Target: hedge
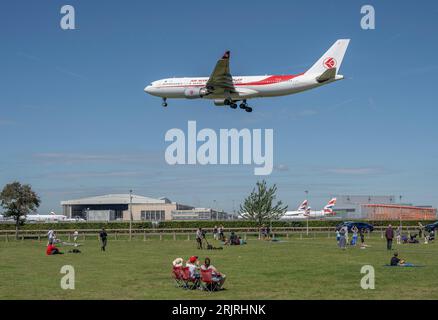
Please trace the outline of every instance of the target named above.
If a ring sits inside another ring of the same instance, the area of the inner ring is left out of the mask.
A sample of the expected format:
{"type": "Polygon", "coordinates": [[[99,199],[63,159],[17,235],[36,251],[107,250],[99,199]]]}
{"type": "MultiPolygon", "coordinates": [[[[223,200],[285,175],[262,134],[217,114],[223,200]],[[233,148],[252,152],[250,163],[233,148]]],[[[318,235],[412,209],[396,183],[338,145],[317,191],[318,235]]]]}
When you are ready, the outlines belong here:
{"type": "MultiPolygon", "coordinates": [[[[67,223],[27,223],[21,226],[19,230],[41,230],[56,229],[60,230],[65,229],[99,229],[103,227],[107,229],[129,229],[129,222],[69,222],[67,223]]],[[[167,221],[161,222],[155,227],[159,229],[186,228],[212,228],[215,226],[223,226],[226,228],[254,228],[259,226],[257,222],[253,221],[237,220],[239,221],[167,221]]],[[[272,221],[272,227],[306,227],[306,221],[272,221]]],[[[340,220],[313,220],[308,222],[310,227],[331,227],[335,226],[341,222],[340,220]]],[[[362,221],[377,226],[386,226],[390,224],[397,226],[400,221],[376,221],[354,220],[355,221],[362,221]]],[[[150,229],[154,227],[151,222],[132,222],[132,229],[150,229]]],[[[419,222],[424,225],[435,222],[435,220],[430,221],[402,221],[404,226],[417,226],[419,222]]],[[[1,223],[0,230],[11,230],[15,229],[15,224],[11,223],[1,223]]]]}
{"type": "MultiPolygon", "coordinates": [[[[102,227],[106,229],[129,229],[129,222],[65,222],[63,223],[26,223],[18,228],[21,230],[43,230],[56,229],[60,230],[67,229],[79,229],[101,229],[102,227]]],[[[149,222],[132,222],[132,229],[147,229],[152,228],[152,224],[149,222]]],[[[0,226],[0,230],[15,230],[15,223],[2,223],[0,226]]]]}

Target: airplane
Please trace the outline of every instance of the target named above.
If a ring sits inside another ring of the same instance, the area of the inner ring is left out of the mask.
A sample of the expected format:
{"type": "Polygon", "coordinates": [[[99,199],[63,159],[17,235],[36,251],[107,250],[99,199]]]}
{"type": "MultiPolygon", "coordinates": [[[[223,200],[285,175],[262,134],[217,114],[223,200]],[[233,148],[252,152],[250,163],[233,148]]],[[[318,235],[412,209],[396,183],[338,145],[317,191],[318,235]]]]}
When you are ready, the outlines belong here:
{"type": "Polygon", "coordinates": [[[217,63],[210,77],[196,77],[170,78],[154,81],[143,89],[148,94],[162,98],[162,107],[168,107],[167,98],[204,99],[212,99],[216,106],[229,106],[233,109],[237,109],[237,103],[241,102],[239,107],[247,112],[252,112],[252,108],[248,105],[247,100],[255,98],[272,97],[288,95],[319,87],[345,78],[338,73],[349,43],[351,39],[338,39],[312,67],[305,72],[293,75],[238,76],[232,76],[229,68],[230,51],[227,51],[217,63]]]}
{"type": "Polygon", "coordinates": [[[308,200],[304,200],[298,208],[294,211],[288,211],[279,219],[284,220],[290,219],[304,214],[305,214],[308,208],[308,200]]]}
{"type": "Polygon", "coordinates": [[[31,215],[27,215],[25,219],[29,222],[53,222],[64,221],[68,218],[64,215],[57,215],[56,213],[52,212],[50,214],[46,215],[35,214],[31,215]]]}
{"type": "Polygon", "coordinates": [[[310,207],[307,206],[307,200],[305,201],[306,203],[306,207],[301,211],[293,211],[287,212],[279,219],[282,220],[306,219],[319,218],[323,218],[329,216],[333,216],[337,214],[333,211],[333,207],[335,206],[337,198],[332,198],[328,203],[322,210],[316,211],[312,211],[310,207]]]}

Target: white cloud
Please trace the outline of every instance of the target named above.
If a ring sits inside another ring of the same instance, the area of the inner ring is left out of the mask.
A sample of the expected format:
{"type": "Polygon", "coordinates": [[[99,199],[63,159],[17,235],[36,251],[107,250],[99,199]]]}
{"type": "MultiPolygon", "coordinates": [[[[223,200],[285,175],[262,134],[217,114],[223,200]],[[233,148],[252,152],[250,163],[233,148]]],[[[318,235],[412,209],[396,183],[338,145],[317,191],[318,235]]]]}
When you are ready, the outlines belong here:
{"type": "Polygon", "coordinates": [[[364,175],[379,174],[383,172],[383,170],[379,168],[371,167],[361,167],[357,168],[336,168],[328,169],[327,172],[335,174],[348,175],[364,175]]]}

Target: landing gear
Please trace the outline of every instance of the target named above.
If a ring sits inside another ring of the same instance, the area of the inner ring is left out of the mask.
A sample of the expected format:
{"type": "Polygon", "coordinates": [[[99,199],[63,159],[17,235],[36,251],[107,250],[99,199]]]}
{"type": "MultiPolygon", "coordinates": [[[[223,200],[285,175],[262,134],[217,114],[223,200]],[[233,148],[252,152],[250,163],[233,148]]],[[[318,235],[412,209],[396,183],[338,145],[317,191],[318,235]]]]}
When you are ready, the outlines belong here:
{"type": "Polygon", "coordinates": [[[246,101],[247,100],[242,100],[244,101],[240,104],[240,108],[245,110],[247,112],[252,112],[252,108],[250,107],[249,106],[246,101]]]}
{"type": "Polygon", "coordinates": [[[163,107],[167,107],[168,106],[167,102],[167,98],[163,98],[162,101],[163,99],[162,105],[163,107]]]}
{"type": "MultiPolygon", "coordinates": [[[[224,101],[224,105],[227,105],[231,107],[229,108],[236,109],[238,105],[237,104],[236,102],[230,99],[225,99],[224,101]]],[[[252,108],[247,104],[246,100],[243,100],[241,104],[239,106],[240,108],[245,110],[247,112],[252,112],[252,108]]]]}

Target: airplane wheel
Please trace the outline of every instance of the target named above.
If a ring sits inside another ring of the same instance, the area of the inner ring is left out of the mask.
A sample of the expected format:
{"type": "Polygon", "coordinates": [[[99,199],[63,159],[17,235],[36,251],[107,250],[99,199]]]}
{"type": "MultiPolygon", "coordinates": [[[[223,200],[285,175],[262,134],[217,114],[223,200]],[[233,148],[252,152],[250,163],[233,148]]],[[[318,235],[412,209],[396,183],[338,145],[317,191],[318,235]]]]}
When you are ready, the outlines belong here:
{"type": "Polygon", "coordinates": [[[249,106],[245,103],[241,103],[240,106],[241,109],[245,109],[249,106]]]}
{"type": "Polygon", "coordinates": [[[237,104],[233,103],[231,105],[230,103],[230,107],[233,109],[236,109],[237,108],[237,104]]]}
{"type": "Polygon", "coordinates": [[[245,110],[247,112],[252,112],[253,109],[250,107],[246,107],[245,110]]]}
{"type": "Polygon", "coordinates": [[[169,105],[165,102],[163,103],[162,104],[163,107],[167,107],[169,105]]]}

